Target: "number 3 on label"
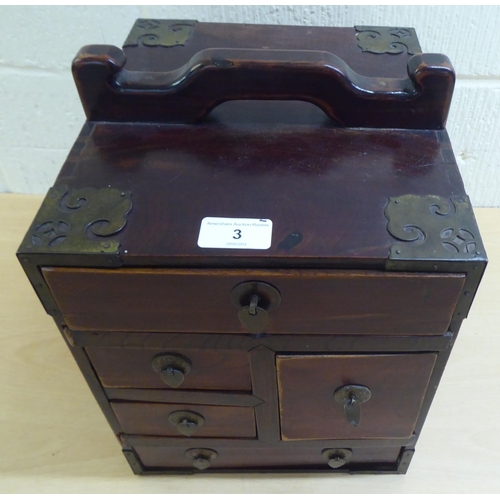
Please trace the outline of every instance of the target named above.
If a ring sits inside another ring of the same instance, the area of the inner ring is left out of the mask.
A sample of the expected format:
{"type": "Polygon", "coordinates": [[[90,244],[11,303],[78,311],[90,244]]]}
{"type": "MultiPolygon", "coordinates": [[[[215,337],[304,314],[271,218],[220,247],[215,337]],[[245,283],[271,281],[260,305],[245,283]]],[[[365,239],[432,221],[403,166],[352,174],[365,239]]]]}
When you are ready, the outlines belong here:
{"type": "Polygon", "coordinates": [[[233,235],[233,239],[239,239],[243,236],[241,234],[241,230],[237,229],[233,231],[235,232],[233,233],[236,233],[236,235],[233,235]]]}

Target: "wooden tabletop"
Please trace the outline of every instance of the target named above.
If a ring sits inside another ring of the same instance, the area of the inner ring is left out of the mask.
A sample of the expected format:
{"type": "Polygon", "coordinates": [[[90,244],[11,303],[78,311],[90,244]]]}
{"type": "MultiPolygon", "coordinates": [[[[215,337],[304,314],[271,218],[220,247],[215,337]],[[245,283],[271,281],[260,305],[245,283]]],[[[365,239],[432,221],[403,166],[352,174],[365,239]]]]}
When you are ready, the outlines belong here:
{"type": "Polygon", "coordinates": [[[0,493],[266,493],[290,492],[299,493],[487,493],[500,492],[500,476],[497,469],[500,462],[500,317],[498,313],[500,292],[500,209],[475,209],[476,215],[490,262],[469,316],[463,325],[427,419],[407,476],[386,475],[298,474],[225,474],[205,476],[134,476],[121,452],[120,447],[50,317],[46,315],[15,257],[15,253],[42,200],[41,196],[0,194],[0,330],[1,346],[0,381],[1,387],[0,424],[0,493]]]}

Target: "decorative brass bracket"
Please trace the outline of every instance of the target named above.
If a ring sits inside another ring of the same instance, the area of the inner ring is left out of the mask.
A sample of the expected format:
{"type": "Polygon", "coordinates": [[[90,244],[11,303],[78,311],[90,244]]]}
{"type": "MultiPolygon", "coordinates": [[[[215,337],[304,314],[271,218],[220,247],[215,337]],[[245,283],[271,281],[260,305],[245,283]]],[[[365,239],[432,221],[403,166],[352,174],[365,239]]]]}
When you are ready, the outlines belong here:
{"type": "Polygon", "coordinates": [[[192,34],[194,26],[197,21],[191,20],[167,20],[145,19],[137,19],[123,46],[124,47],[141,45],[149,47],[155,47],[159,46],[166,47],[172,47],[185,44],[189,39],[192,34]]]}
{"type": "Polygon", "coordinates": [[[388,271],[465,273],[466,277],[462,295],[457,304],[452,319],[459,321],[466,318],[487,263],[487,257],[474,216],[470,201],[467,196],[453,196],[448,199],[433,195],[421,196],[409,194],[398,197],[390,198],[384,214],[388,220],[387,230],[395,238],[404,243],[393,243],[390,249],[389,256],[385,266],[388,271]]]}
{"type": "Polygon", "coordinates": [[[96,253],[107,254],[117,254],[120,244],[118,240],[108,238],[123,229],[132,206],[131,192],[108,188],[97,189],[87,188],[70,190],[65,186],[58,186],[50,189],[37,214],[19,250],[20,253],[59,254],[63,253],[82,254],[96,253]]]}
{"type": "Polygon", "coordinates": [[[406,51],[410,55],[422,53],[415,30],[412,28],[390,27],[362,26],[354,26],[357,32],[356,36],[359,46],[363,52],[368,52],[376,54],[382,54],[386,53],[393,54],[399,54],[406,51]]]}
{"type": "Polygon", "coordinates": [[[477,259],[483,260],[485,256],[485,251],[479,234],[479,230],[472,211],[470,200],[467,196],[459,197],[453,196],[449,199],[433,195],[421,196],[409,194],[398,197],[390,198],[384,214],[388,220],[387,229],[391,235],[406,243],[396,243],[392,245],[389,258],[395,260],[420,260],[467,261],[477,259]]]}

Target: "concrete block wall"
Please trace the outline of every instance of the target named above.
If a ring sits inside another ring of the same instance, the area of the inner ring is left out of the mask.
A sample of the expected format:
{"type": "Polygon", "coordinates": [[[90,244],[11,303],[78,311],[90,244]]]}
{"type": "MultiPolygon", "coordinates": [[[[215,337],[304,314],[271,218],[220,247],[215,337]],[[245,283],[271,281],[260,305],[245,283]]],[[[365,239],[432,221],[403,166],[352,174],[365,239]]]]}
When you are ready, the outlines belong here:
{"type": "Polygon", "coordinates": [[[245,6],[48,6],[0,7],[0,160],[0,192],[31,193],[45,193],[52,184],[85,119],[70,72],[71,61],[81,46],[93,43],[121,46],[136,18],[196,19],[200,21],[332,26],[376,25],[411,26],[416,28],[424,52],[440,52],[449,56],[454,65],[458,79],[447,127],[467,189],[475,206],[500,206],[500,66],[498,62],[500,6],[245,6]]]}

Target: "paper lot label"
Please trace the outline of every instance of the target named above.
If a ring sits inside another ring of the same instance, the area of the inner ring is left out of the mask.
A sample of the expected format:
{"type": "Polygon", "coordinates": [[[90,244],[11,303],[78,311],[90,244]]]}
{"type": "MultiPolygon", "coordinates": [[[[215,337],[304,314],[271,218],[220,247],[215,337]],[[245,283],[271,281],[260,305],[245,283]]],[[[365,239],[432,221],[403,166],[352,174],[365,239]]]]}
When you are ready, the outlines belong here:
{"type": "Polygon", "coordinates": [[[198,241],[198,246],[202,248],[222,248],[245,249],[269,249],[271,245],[272,235],[272,221],[267,219],[233,218],[205,217],[201,223],[198,241]]]}

